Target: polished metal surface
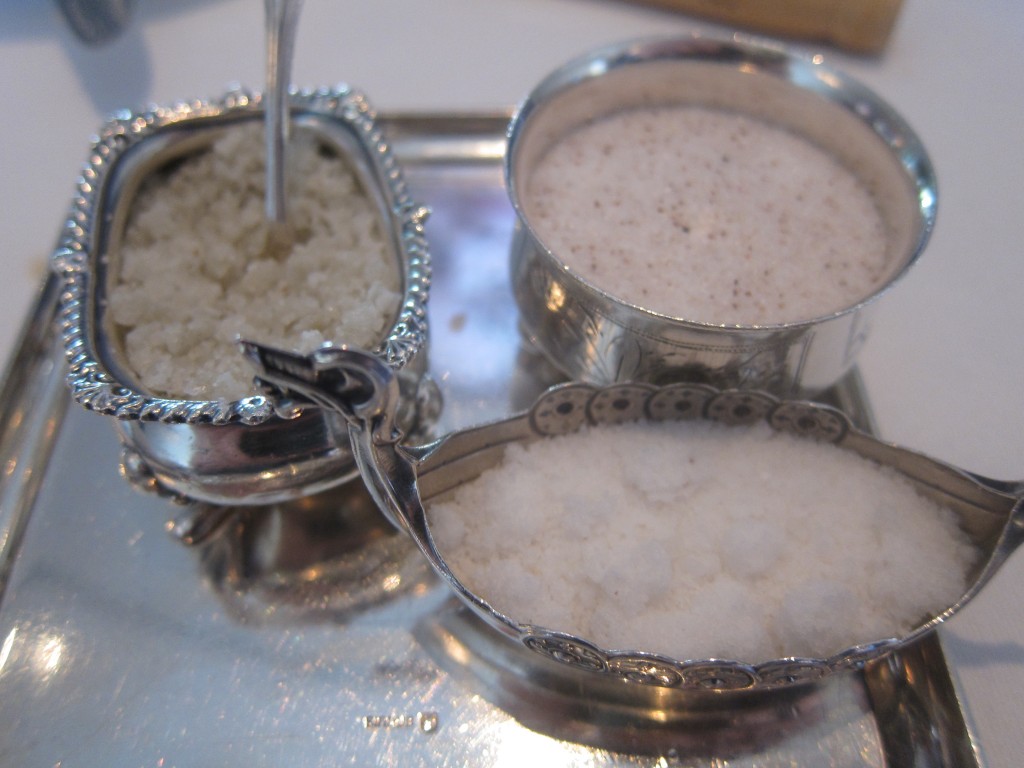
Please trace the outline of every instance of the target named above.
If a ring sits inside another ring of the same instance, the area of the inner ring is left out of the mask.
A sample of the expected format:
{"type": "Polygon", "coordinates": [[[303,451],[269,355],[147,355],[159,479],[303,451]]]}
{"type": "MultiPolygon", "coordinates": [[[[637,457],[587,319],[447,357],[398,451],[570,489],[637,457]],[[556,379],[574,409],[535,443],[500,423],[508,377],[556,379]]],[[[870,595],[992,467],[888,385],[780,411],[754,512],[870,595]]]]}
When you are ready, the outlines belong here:
{"type": "MultiPolygon", "coordinates": [[[[137,381],[124,360],[118,332],[105,317],[105,291],[118,267],[120,242],[131,204],[143,180],[170,163],[212,144],[228,125],[264,118],[260,96],[233,90],[217,101],[189,103],[120,115],[103,127],[84,171],[66,228],[51,261],[62,282],[60,314],[69,381],[75,400],[85,407],[110,416],[125,445],[124,474],[140,486],[183,498],[226,504],[269,503],[317,492],[354,476],[355,466],[338,420],[317,411],[288,418],[275,417],[265,399],[255,396],[232,401],[174,399],[153,394],[137,381]]],[[[425,374],[430,263],[424,227],[429,211],[411,198],[400,169],[364,95],[344,87],[290,94],[291,121],[351,160],[368,193],[375,197],[384,230],[389,234],[403,295],[389,331],[373,352],[399,372],[408,407],[399,419],[407,428],[428,428],[439,406],[436,387],[425,374]]]]}
{"type": "Polygon", "coordinates": [[[288,225],[285,174],[290,120],[288,97],[292,59],[302,0],[264,0],[266,37],[267,74],[265,95],[266,105],[264,112],[266,157],[265,212],[272,240],[282,243],[290,243],[288,225]]]}
{"type": "MultiPolygon", "coordinates": [[[[18,359],[23,366],[9,372],[2,402],[3,467],[16,466],[36,479],[9,494],[9,474],[1,478],[4,520],[16,500],[23,534],[8,555],[7,588],[0,599],[0,765],[463,766],[674,766],[717,768],[981,766],[936,632],[882,659],[784,692],[738,691],[730,702],[715,694],[633,686],[552,662],[500,636],[462,605],[436,576],[412,541],[389,524],[357,483],[284,504],[223,509],[202,544],[184,548],[167,531],[168,522],[190,512],[214,517],[215,507],[181,506],[129,487],[117,473],[118,444],[105,418],[56,400],[48,418],[19,435],[17,414],[34,401],[39,380],[62,386],[58,352],[47,352],[45,337],[53,304],[42,303],[18,359]]],[[[438,431],[460,430],[519,411],[558,376],[521,343],[507,273],[507,250],[514,219],[502,186],[499,146],[505,117],[398,116],[384,120],[415,194],[434,210],[427,227],[435,254],[430,369],[447,398],[438,431]]],[[[859,381],[853,376],[846,391],[830,393],[869,426],[859,381]]]]}
{"type": "Polygon", "coordinates": [[[51,276],[43,285],[32,312],[22,328],[16,354],[10,362],[0,392],[1,413],[0,448],[4,469],[0,479],[0,603],[37,494],[42,485],[45,473],[40,469],[47,466],[56,436],[68,405],[67,393],[60,379],[61,362],[56,352],[53,319],[58,298],[58,280],[51,276]]]}
{"type": "Polygon", "coordinates": [[[697,37],[611,45],[568,63],[540,83],[522,104],[509,131],[506,178],[519,223],[513,245],[513,286],[524,324],[534,342],[570,377],[598,383],[635,380],[663,383],[678,380],[700,381],[722,387],[760,388],[782,396],[816,395],[834,384],[852,367],[867,335],[873,303],[919,256],[933,228],[936,209],[936,181],[926,152],[908,124],[875,94],[837,71],[769,46],[697,37]],[[872,296],[855,305],[810,321],[758,326],[716,325],[655,313],[613,297],[610,286],[595,286],[571,272],[534,230],[522,202],[533,169],[552,143],[587,121],[628,107],[689,103],[735,111],[790,129],[834,154],[856,173],[876,197],[890,234],[891,271],[885,284],[872,296]]]}

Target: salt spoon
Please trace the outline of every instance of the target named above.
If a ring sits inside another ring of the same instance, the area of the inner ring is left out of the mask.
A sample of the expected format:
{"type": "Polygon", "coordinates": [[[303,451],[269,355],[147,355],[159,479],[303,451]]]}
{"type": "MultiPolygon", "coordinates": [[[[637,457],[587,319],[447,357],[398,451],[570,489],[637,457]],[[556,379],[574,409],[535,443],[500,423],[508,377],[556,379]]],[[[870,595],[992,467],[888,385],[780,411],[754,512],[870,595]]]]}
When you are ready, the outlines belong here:
{"type": "Polygon", "coordinates": [[[287,249],[291,243],[291,234],[287,219],[285,179],[285,163],[290,121],[289,114],[288,91],[297,25],[302,0],[265,0],[266,53],[267,63],[264,119],[265,123],[266,165],[265,215],[268,230],[267,249],[287,249]]]}

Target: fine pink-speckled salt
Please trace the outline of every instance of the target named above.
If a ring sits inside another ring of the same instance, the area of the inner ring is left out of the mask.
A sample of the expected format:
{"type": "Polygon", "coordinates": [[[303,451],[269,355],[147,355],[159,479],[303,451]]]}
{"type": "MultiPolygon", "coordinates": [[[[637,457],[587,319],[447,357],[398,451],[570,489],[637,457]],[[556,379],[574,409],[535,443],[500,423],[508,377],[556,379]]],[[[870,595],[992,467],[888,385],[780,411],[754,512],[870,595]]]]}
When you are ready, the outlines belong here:
{"type": "Polygon", "coordinates": [[[891,273],[886,252],[886,228],[870,191],[831,155],[792,132],[743,115],[701,107],[669,106],[626,110],[588,123],[552,145],[527,181],[523,202],[527,218],[545,245],[583,279],[624,301],[666,315],[705,323],[734,325],[767,325],[812,319],[849,307],[876,291],[891,273]]]}

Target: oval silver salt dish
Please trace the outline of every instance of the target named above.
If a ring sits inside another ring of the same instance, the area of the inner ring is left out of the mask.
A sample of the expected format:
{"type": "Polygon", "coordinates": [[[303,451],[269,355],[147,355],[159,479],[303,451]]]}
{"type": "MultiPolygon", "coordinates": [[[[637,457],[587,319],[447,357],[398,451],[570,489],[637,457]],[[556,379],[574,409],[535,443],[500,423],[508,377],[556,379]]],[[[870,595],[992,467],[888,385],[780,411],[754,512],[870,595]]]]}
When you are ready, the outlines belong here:
{"type": "MultiPolygon", "coordinates": [[[[131,203],[144,179],[170,163],[208,147],[231,125],[264,119],[261,95],[238,89],[214,101],[195,101],[115,115],[101,130],[77,186],[70,215],[50,265],[62,280],[59,319],[72,397],[85,408],[112,417],[123,443],[123,472],[138,485],[184,499],[221,504],[249,504],[277,502],[320,491],[352,478],[357,472],[343,421],[334,413],[312,408],[281,416],[262,395],[230,401],[173,399],[154,395],[134,380],[105,311],[106,290],[117,268],[118,250],[131,203]]],[[[410,199],[400,169],[365,97],[356,90],[340,87],[290,93],[291,125],[314,132],[319,141],[350,160],[366,192],[373,197],[400,275],[402,300],[390,328],[373,353],[399,377],[404,405],[398,421],[412,431],[428,427],[439,411],[438,391],[427,375],[427,304],[430,280],[429,254],[423,227],[428,211],[410,199]]]]}
{"type": "Polygon", "coordinates": [[[813,396],[837,382],[852,366],[868,332],[871,306],[919,258],[934,225],[937,199],[936,179],[925,149],[906,122],[874,93],[836,70],[765,44],[698,37],[631,42],[605,47],[570,62],[544,79],[521,104],[509,128],[505,165],[506,185],[518,219],[511,250],[512,284],[525,335],[571,378],[598,383],[637,380],[652,382],[701,381],[718,386],[759,388],[783,396],[813,396]],[[704,323],[654,312],[613,297],[614,286],[596,286],[574,273],[543,243],[524,209],[524,197],[531,175],[551,145],[581,125],[623,109],[667,105],[702,106],[739,113],[789,130],[831,153],[860,178],[875,196],[889,233],[891,267],[886,283],[863,301],[809,321],[749,326],[704,323]]]}
{"type": "Polygon", "coordinates": [[[696,691],[726,691],[776,688],[815,680],[833,672],[856,668],[914,642],[959,611],[977,593],[1024,539],[1024,483],[1001,482],[979,477],[923,455],[881,441],[855,427],[841,410],[804,400],[783,400],[762,392],[683,383],[661,386],[628,382],[601,387],[575,382],[547,389],[527,412],[479,427],[461,430],[423,446],[406,446],[392,414],[399,391],[392,371],[377,358],[353,349],[323,349],[306,358],[244,342],[245,353],[254,364],[265,392],[283,409],[315,404],[345,416],[363,477],[380,508],[395,525],[409,533],[437,573],[461,599],[498,632],[558,663],[639,684],[696,691]],[[473,478],[497,461],[505,445],[572,432],[587,424],[599,425],[639,419],[658,421],[702,418],[742,427],[763,422],[803,438],[834,443],[904,475],[924,494],[952,510],[979,553],[964,594],[940,614],[925,618],[905,637],[883,638],[841,650],[827,658],[784,658],[759,663],[717,659],[673,659],[639,650],[610,650],[552,628],[526,625],[496,611],[486,600],[468,590],[455,576],[432,540],[425,503],[473,478]]]}

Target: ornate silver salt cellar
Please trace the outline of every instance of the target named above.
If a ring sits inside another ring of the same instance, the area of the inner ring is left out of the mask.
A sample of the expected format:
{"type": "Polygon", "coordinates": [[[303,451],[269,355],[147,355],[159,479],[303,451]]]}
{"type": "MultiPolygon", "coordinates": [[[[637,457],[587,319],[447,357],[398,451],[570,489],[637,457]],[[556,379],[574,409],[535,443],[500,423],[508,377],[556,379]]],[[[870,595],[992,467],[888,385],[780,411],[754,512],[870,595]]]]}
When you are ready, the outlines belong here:
{"type": "Polygon", "coordinates": [[[555,661],[638,684],[688,690],[717,691],[768,689],[811,681],[837,671],[855,668],[915,642],[959,611],[977,593],[1024,540],[1024,484],[989,480],[912,451],[889,444],[853,426],[848,415],[830,406],[802,400],[782,400],[757,390],[718,390],[708,385],[683,383],[661,386],[628,382],[601,387],[580,383],[559,384],[543,393],[528,411],[482,426],[460,430],[425,445],[407,445],[393,411],[400,397],[395,374],[376,357],[354,349],[323,349],[305,357],[243,341],[243,347],[271,401],[286,413],[296,407],[318,407],[338,414],[347,421],[352,445],[364,479],[382,512],[413,539],[435,571],[472,610],[499,633],[555,661]],[[667,421],[709,419],[741,428],[762,423],[805,439],[833,443],[904,475],[924,494],[951,508],[979,553],[963,595],[939,614],[922,618],[912,631],[901,637],[881,638],[836,652],[827,658],[786,658],[759,662],[713,659],[674,659],[638,650],[605,649],[554,628],[524,624],[495,610],[484,598],[470,591],[453,573],[431,537],[426,505],[434,498],[472,478],[497,461],[505,445],[572,432],[586,424],[596,426],[640,419],[667,421]]]}
{"type": "MultiPolygon", "coordinates": [[[[352,478],[357,472],[343,421],[327,410],[308,409],[283,416],[260,394],[229,401],[175,399],[154,394],[138,382],[125,361],[118,337],[106,313],[106,293],[118,267],[119,249],[130,207],[144,180],[168,164],[207,148],[231,126],[264,119],[264,97],[238,88],[213,101],[193,101],[116,114],[101,130],[79,181],[70,214],[51,264],[62,280],[59,320],[72,397],[85,408],[111,417],[124,446],[124,472],[138,484],[190,500],[232,505],[277,502],[320,491],[352,478]]],[[[368,100],[359,91],[342,87],[289,93],[287,100],[292,125],[313,132],[320,141],[351,161],[376,204],[400,275],[402,299],[389,329],[372,353],[399,378],[404,403],[398,421],[411,431],[430,424],[439,409],[437,389],[427,375],[427,304],[430,282],[430,259],[423,227],[428,211],[410,198],[402,175],[368,100]]]]}

